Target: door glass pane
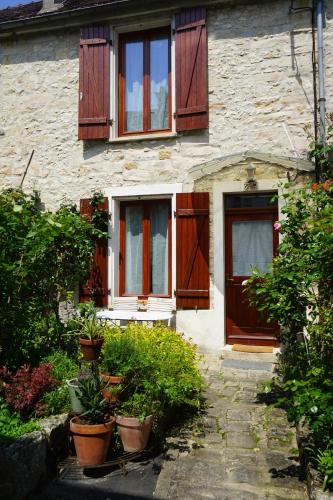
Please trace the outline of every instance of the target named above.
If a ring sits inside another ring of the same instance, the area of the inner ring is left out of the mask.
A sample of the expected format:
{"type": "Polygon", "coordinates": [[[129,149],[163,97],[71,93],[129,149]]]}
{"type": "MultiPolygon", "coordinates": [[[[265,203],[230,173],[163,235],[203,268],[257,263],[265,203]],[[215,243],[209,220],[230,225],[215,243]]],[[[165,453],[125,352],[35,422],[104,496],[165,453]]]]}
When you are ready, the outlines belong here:
{"type": "Polygon", "coordinates": [[[165,35],[152,39],[150,42],[150,121],[150,129],[163,129],[168,128],[168,107],[169,103],[168,88],[168,59],[169,45],[168,39],[165,35]]]}
{"type": "Polygon", "coordinates": [[[156,294],[168,294],[168,224],[169,210],[166,204],[157,203],[152,206],[151,213],[151,263],[151,293],[156,294]]]}
{"type": "Polygon", "coordinates": [[[255,208],[278,207],[278,201],[276,195],[273,193],[264,193],[266,194],[242,195],[230,195],[226,196],[225,200],[226,208],[255,208]],[[272,200],[273,196],[275,198],[272,200]]]}
{"type": "Polygon", "coordinates": [[[251,267],[258,267],[261,271],[266,272],[271,261],[272,263],[273,246],[272,221],[259,220],[257,221],[241,221],[232,223],[232,249],[233,271],[233,276],[249,276],[251,273],[251,267]]]}
{"type": "Polygon", "coordinates": [[[143,127],[143,41],[132,41],[125,43],[125,83],[125,129],[127,132],[138,131],[142,131],[143,127]]]}
{"type": "Polygon", "coordinates": [[[129,293],[142,294],[142,220],[143,214],[142,207],[136,206],[131,207],[127,205],[125,212],[125,232],[126,230],[125,239],[125,293],[129,293]]]}

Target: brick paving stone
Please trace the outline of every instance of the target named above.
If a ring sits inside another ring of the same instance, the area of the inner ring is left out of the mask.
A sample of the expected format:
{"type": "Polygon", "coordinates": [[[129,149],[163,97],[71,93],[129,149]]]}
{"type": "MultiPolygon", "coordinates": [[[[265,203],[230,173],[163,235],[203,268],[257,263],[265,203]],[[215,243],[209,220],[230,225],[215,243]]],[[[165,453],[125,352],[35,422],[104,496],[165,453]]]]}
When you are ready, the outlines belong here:
{"type": "MultiPolygon", "coordinates": [[[[294,429],[289,425],[284,410],[269,407],[258,398],[258,393],[262,392],[262,385],[273,375],[273,371],[266,370],[236,369],[233,364],[230,368],[224,367],[222,372],[213,369],[203,372],[207,382],[205,394],[207,402],[206,414],[202,418],[203,433],[198,437],[187,435],[188,446],[184,445],[184,435],[179,439],[183,440],[177,450],[177,437],[173,437],[172,460],[164,461],[154,494],[155,498],[161,500],[173,499],[186,500],[215,499],[222,500],[302,500],[307,498],[305,484],[300,479],[300,465],[295,455],[296,443],[294,429]]],[[[220,365],[215,363],[214,368],[220,365]]]]}

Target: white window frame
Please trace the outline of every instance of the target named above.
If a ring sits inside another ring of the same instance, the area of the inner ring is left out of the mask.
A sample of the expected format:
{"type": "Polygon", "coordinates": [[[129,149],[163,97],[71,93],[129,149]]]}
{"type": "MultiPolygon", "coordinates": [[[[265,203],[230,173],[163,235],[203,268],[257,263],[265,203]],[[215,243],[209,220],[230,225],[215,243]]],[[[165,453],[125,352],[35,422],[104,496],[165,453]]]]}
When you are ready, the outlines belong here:
{"type": "Polygon", "coordinates": [[[176,206],[176,194],[183,192],[183,186],[180,182],[176,184],[164,184],[142,185],[127,186],[110,188],[105,190],[105,196],[108,197],[110,215],[111,213],[109,228],[108,249],[108,289],[110,290],[109,301],[109,308],[111,305],[114,297],[119,297],[119,229],[120,207],[120,202],[144,199],[171,199],[172,241],[172,278],[171,289],[173,298],[176,284],[176,220],[175,216],[176,206]]]}
{"type": "Polygon", "coordinates": [[[158,21],[151,21],[127,25],[113,26],[110,27],[110,115],[112,122],[110,125],[109,142],[123,142],[148,139],[173,137],[176,136],[175,109],[175,56],[174,17],[163,18],[158,21]],[[165,132],[135,135],[123,137],[118,135],[118,71],[119,49],[119,35],[125,33],[129,33],[137,31],[143,31],[166,26],[170,26],[171,54],[171,91],[172,107],[171,111],[172,117],[172,127],[171,131],[165,132]]]}

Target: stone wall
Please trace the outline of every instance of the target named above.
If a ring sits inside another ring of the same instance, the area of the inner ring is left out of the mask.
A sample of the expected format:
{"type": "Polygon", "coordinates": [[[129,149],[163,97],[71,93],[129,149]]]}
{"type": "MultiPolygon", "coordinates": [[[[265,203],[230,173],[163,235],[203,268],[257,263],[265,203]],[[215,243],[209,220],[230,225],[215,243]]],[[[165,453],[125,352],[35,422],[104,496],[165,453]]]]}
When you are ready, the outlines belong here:
{"type": "MultiPolygon", "coordinates": [[[[183,182],[190,168],[211,159],[250,149],[280,155],[305,157],[308,140],[304,127],[312,124],[313,107],[310,16],[307,12],[289,16],[290,0],[280,0],[273,3],[258,2],[258,5],[223,8],[211,8],[208,15],[209,57],[209,93],[210,125],[208,131],[191,133],[167,140],[121,143],[85,143],[77,141],[78,65],[79,29],[27,37],[22,37],[0,42],[0,128],[4,129],[5,135],[0,137],[0,187],[18,186],[32,149],[36,151],[23,187],[40,189],[45,203],[54,209],[64,198],[76,201],[91,194],[92,190],[127,184],[183,182]]],[[[333,51],[333,5],[328,3],[328,17],[325,37],[328,103],[333,99],[332,55],[333,51]]]]}

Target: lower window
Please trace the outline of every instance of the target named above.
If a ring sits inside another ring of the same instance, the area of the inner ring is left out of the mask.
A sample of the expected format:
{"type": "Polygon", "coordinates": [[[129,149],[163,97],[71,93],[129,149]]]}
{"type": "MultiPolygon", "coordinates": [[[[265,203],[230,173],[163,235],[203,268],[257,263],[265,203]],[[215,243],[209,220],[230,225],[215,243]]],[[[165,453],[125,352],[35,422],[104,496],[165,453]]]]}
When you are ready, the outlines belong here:
{"type": "Polygon", "coordinates": [[[170,200],[148,200],[144,201],[121,202],[120,209],[120,295],[157,296],[171,296],[171,205],[170,200]]]}

